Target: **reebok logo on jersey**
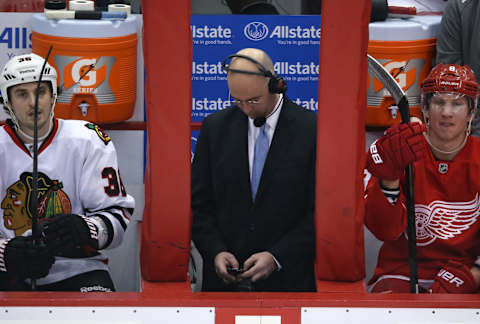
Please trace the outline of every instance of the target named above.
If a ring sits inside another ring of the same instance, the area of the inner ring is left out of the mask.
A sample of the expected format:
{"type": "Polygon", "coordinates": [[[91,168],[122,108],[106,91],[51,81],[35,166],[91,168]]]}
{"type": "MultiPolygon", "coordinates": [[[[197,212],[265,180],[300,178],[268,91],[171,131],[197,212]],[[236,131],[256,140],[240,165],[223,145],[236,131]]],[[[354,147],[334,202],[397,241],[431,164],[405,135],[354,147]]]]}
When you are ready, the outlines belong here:
{"type": "Polygon", "coordinates": [[[453,284],[456,284],[456,287],[459,287],[464,284],[464,281],[453,274],[444,269],[441,269],[437,275],[437,276],[446,281],[453,284]]]}
{"type": "Polygon", "coordinates": [[[465,202],[450,202],[437,200],[430,203],[429,205],[415,204],[416,233],[418,246],[425,246],[431,244],[437,239],[447,240],[452,239],[461,234],[469,229],[471,225],[475,223],[480,213],[480,202],[478,192],[473,200],[465,202]]]}
{"type": "Polygon", "coordinates": [[[94,286],[86,287],[81,287],[80,290],[80,292],[90,292],[94,291],[105,292],[111,292],[111,290],[112,289],[108,288],[98,285],[94,286]]]}

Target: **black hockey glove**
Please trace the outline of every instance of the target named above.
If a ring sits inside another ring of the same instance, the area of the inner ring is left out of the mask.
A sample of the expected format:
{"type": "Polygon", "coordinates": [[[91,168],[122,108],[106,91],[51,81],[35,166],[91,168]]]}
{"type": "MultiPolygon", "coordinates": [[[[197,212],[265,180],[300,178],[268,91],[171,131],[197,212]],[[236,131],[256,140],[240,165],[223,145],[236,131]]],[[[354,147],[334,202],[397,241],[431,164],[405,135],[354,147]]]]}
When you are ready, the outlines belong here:
{"type": "Polygon", "coordinates": [[[0,270],[7,273],[12,276],[16,276],[22,278],[38,279],[46,276],[55,260],[53,255],[45,244],[38,240],[34,246],[32,237],[26,237],[20,236],[6,241],[0,245],[0,270]]]}
{"type": "Polygon", "coordinates": [[[74,250],[79,248],[87,252],[93,252],[98,249],[98,228],[88,217],[72,214],[60,214],[53,216],[49,221],[45,221],[42,223],[43,231],[42,229],[43,236],[49,248],[53,251],[55,255],[62,255],[69,256],[74,250]]]}

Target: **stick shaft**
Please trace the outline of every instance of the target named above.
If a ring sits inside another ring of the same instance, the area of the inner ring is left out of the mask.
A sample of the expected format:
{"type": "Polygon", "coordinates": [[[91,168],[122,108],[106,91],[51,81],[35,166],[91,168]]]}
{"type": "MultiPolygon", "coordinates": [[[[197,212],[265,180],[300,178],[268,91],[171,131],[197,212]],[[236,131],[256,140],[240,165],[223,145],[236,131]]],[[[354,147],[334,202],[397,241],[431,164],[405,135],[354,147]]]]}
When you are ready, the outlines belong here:
{"type": "MultiPolygon", "coordinates": [[[[43,74],[47,62],[53,47],[54,46],[50,46],[42,67],[39,78],[37,84],[35,95],[34,116],[34,123],[33,146],[33,154],[32,187],[32,237],[34,246],[38,243],[37,241],[39,237],[38,228],[38,108],[39,92],[43,74]]],[[[36,290],[36,280],[31,278],[31,289],[32,291],[36,290]]]]}
{"type": "MultiPolygon", "coordinates": [[[[410,275],[410,289],[412,293],[418,293],[417,253],[416,238],[416,230],[414,198],[414,169],[412,164],[406,167],[405,172],[405,176],[406,186],[405,190],[407,217],[408,252],[408,260],[410,275]]],[[[368,67],[369,71],[380,81],[391,94],[395,101],[399,109],[402,121],[402,123],[408,123],[410,120],[410,112],[408,100],[402,88],[390,73],[374,58],[367,54],[368,67]]]]}

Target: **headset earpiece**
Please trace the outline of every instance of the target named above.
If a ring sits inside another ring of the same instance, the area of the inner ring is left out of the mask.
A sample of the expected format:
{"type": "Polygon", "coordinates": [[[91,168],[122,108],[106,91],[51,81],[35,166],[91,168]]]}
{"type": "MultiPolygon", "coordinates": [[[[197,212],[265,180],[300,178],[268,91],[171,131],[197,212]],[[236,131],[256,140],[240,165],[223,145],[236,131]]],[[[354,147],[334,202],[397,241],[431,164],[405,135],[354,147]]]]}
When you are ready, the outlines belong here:
{"type": "Polygon", "coordinates": [[[277,75],[274,75],[271,77],[270,78],[268,86],[270,92],[273,93],[285,93],[287,89],[286,80],[281,77],[277,75]]]}
{"type": "Polygon", "coordinates": [[[229,71],[248,74],[266,76],[264,77],[270,78],[268,85],[269,93],[285,93],[287,89],[286,80],[279,76],[274,74],[265,68],[261,63],[254,59],[248,56],[240,54],[234,54],[227,57],[224,61],[222,65],[222,69],[227,72],[229,71]],[[247,71],[245,70],[231,69],[227,63],[227,60],[231,59],[236,57],[241,58],[251,61],[258,66],[259,72],[247,71]]]}

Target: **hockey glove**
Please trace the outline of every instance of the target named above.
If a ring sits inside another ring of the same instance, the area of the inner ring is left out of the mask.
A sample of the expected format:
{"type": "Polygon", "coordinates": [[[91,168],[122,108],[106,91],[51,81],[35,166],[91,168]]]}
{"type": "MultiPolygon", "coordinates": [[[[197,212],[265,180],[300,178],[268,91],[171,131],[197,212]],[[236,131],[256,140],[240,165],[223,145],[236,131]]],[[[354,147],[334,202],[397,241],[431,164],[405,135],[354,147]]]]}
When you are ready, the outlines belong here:
{"type": "Polygon", "coordinates": [[[59,255],[70,256],[73,250],[80,248],[88,252],[94,252],[91,250],[98,250],[98,228],[88,217],[72,214],[59,214],[52,217],[50,221],[46,221],[42,223],[43,231],[43,236],[48,246],[54,251],[55,255],[59,255]]]}
{"type": "Polygon", "coordinates": [[[380,179],[389,180],[396,180],[402,177],[405,167],[415,161],[419,160],[425,156],[425,147],[423,143],[423,137],[422,133],[426,130],[426,125],[415,122],[411,122],[407,124],[397,124],[387,129],[384,135],[370,146],[367,155],[367,159],[366,168],[371,174],[380,179]]]}
{"type": "Polygon", "coordinates": [[[21,278],[25,278],[38,279],[46,276],[55,260],[45,243],[38,241],[34,244],[31,236],[27,237],[20,236],[4,241],[0,244],[0,271],[6,272],[10,275],[17,276],[21,278]]]}
{"type": "Polygon", "coordinates": [[[438,273],[432,285],[429,289],[431,293],[475,293],[477,290],[477,284],[469,268],[463,264],[455,261],[449,261],[438,273]]]}

